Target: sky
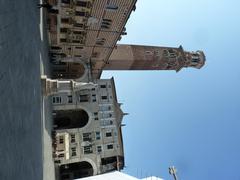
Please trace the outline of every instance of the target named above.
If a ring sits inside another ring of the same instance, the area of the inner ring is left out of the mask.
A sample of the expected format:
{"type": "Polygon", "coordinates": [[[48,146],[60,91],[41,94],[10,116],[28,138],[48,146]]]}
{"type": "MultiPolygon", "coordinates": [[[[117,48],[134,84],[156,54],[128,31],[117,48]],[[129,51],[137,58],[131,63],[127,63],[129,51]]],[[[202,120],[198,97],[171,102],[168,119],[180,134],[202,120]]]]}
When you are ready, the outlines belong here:
{"type": "Polygon", "coordinates": [[[116,85],[119,102],[124,103],[122,109],[129,114],[122,123],[126,124],[123,130],[126,168],[124,172],[139,178],[152,175],[161,177],[167,180],[173,179],[168,173],[168,167],[173,165],[177,168],[179,180],[240,180],[239,170],[240,164],[240,82],[240,19],[240,0],[203,0],[199,1],[193,0],[138,0],[136,11],[132,13],[126,27],[128,35],[123,37],[119,43],[177,47],[181,44],[184,49],[189,51],[204,50],[206,57],[206,65],[201,69],[184,68],[180,72],[170,71],[126,71],[104,72],[102,78],[108,78],[114,76],[116,85]]]}

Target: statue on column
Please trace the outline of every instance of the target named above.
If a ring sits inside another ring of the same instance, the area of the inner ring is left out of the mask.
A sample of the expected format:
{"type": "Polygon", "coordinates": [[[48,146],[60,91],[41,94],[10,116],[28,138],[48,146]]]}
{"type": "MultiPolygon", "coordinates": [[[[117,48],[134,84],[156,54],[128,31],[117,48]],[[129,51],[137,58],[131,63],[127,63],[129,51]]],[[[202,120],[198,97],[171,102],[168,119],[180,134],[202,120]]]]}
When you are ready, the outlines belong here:
{"type": "Polygon", "coordinates": [[[74,92],[82,90],[96,88],[97,86],[98,85],[91,82],[85,83],[87,82],[78,82],[71,80],[60,80],[47,78],[47,76],[42,76],[41,79],[42,90],[42,94],[45,96],[47,96],[59,93],[66,92],[74,92]]]}

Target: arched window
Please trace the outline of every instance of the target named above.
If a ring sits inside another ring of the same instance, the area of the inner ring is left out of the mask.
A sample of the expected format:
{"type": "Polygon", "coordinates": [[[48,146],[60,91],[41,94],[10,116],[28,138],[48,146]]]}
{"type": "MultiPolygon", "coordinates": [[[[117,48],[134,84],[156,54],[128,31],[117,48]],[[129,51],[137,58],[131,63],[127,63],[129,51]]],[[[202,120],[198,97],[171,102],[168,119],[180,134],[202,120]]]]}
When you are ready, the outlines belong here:
{"type": "Polygon", "coordinates": [[[106,7],[107,10],[110,10],[114,11],[118,10],[118,6],[116,5],[110,4],[109,3],[106,7]]]}

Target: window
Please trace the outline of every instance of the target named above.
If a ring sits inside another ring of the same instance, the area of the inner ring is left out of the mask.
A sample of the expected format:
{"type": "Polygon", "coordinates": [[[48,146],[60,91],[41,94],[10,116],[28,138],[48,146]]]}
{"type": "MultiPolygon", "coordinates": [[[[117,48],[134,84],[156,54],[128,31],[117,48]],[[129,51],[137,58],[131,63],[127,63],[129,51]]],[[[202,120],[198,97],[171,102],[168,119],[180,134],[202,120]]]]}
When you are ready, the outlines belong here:
{"type": "Polygon", "coordinates": [[[92,94],[92,101],[95,102],[96,102],[96,94],[92,94]]]}
{"type": "Polygon", "coordinates": [[[80,40],[73,40],[72,43],[80,43],[80,40]]]}
{"type": "Polygon", "coordinates": [[[75,49],[83,49],[83,47],[81,46],[76,46],[75,49]]]}
{"type": "Polygon", "coordinates": [[[68,41],[64,38],[62,38],[61,37],[60,42],[66,42],[68,41]]]}
{"type": "Polygon", "coordinates": [[[106,88],[106,85],[100,85],[100,88],[106,88]]]}
{"type": "Polygon", "coordinates": [[[153,52],[151,51],[145,51],[145,54],[148,55],[153,55],[153,52]]]}
{"type": "Polygon", "coordinates": [[[60,136],[59,139],[59,144],[63,144],[64,143],[64,139],[63,136],[60,136]]]}
{"type": "Polygon", "coordinates": [[[102,106],[98,107],[100,108],[100,111],[110,111],[111,110],[111,106],[108,106],[104,105],[106,106],[102,106]]]}
{"type": "Polygon", "coordinates": [[[61,0],[61,2],[66,4],[70,4],[70,0],[61,0]]]}
{"type": "Polygon", "coordinates": [[[87,14],[85,12],[81,11],[75,11],[75,15],[78,16],[85,16],[87,14]]]}
{"type": "Polygon", "coordinates": [[[107,144],[107,149],[113,149],[113,144],[109,144],[108,146],[107,144]]]}
{"type": "Polygon", "coordinates": [[[102,118],[111,118],[112,116],[112,114],[110,113],[102,113],[102,118]]]}
{"type": "Polygon", "coordinates": [[[61,23],[65,24],[69,24],[70,21],[69,18],[61,18],[61,23]]]}
{"type": "Polygon", "coordinates": [[[165,50],[163,50],[163,55],[164,57],[168,57],[168,52],[165,48],[165,50]]]}
{"type": "Polygon", "coordinates": [[[64,156],[64,154],[59,154],[58,156],[59,158],[63,158],[64,156]]]}
{"type": "Polygon", "coordinates": [[[101,28],[105,29],[109,29],[112,23],[112,20],[108,19],[103,19],[101,24],[101,28]]]}
{"type": "Polygon", "coordinates": [[[102,25],[105,25],[110,26],[111,24],[111,22],[105,21],[104,22],[103,20],[102,25]]]}
{"type": "Polygon", "coordinates": [[[100,122],[100,126],[108,126],[113,125],[113,121],[111,120],[101,120],[100,122]]]}
{"type": "Polygon", "coordinates": [[[76,142],[75,138],[75,134],[72,134],[70,135],[71,139],[71,143],[72,143],[76,142]]]}
{"type": "Polygon", "coordinates": [[[84,154],[88,154],[93,153],[92,146],[90,145],[88,146],[84,146],[84,154]]]}
{"type": "Polygon", "coordinates": [[[103,19],[104,22],[108,22],[111,23],[113,21],[110,19],[103,19]]]}
{"type": "Polygon", "coordinates": [[[80,98],[80,102],[88,102],[89,100],[89,96],[87,95],[80,95],[79,98],[80,98]]]}
{"type": "Polygon", "coordinates": [[[52,99],[52,103],[55,104],[61,104],[61,97],[59,96],[53,96],[52,99]]]}
{"type": "Polygon", "coordinates": [[[92,140],[91,135],[91,133],[83,133],[83,141],[91,141],[92,140]]]}
{"type": "Polygon", "coordinates": [[[75,23],[74,26],[76,27],[83,28],[83,24],[81,23],[75,23]]]}
{"type": "Polygon", "coordinates": [[[66,28],[60,28],[60,32],[63,33],[67,33],[68,29],[66,28]]]}
{"type": "Polygon", "coordinates": [[[199,64],[200,59],[199,61],[199,57],[193,56],[192,58],[192,62],[197,64],[198,62],[199,64]]]}
{"type": "Polygon", "coordinates": [[[72,103],[73,102],[72,97],[72,95],[69,95],[68,98],[68,103],[72,103]]]}
{"type": "Polygon", "coordinates": [[[106,132],[106,137],[111,137],[112,136],[112,132],[106,132]]]}
{"type": "Polygon", "coordinates": [[[111,28],[107,25],[103,25],[105,24],[101,25],[101,28],[103,29],[107,29],[111,28]]]}
{"type": "Polygon", "coordinates": [[[116,11],[118,8],[118,6],[117,5],[109,4],[106,6],[107,11],[108,10],[116,11]]]}
{"type": "Polygon", "coordinates": [[[104,38],[97,38],[96,43],[96,45],[104,45],[106,39],[104,38]]]}
{"type": "Polygon", "coordinates": [[[87,2],[83,1],[77,1],[76,4],[77,6],[86,7],[87,6],[87,2]]]}
{"type": "Polygon", "coordinates": [[[97,151],[98,153],[102,152],[102,146],[97,146],[97,151]]]}
{"type": "Polygon", "coordinates": [[[51,49],[56,50],[62,50],[62,48],[57,46],[51,46],[51,49]]]}
{"type": "Polygon", "coordinates": [[[101,135],[99,131],[97,132],[95,132],[96,138],[96,140],[100,140],[101,139],[101,135]]]}
{"type": "Polygon", "coordinates": [[[96,116],[94,119],[95,120],[99,120],[96,116]]]}
{"type": "Polygon", "coordinates": [[[174,50],[172,49],[168,49],[169,54],[170,53],[174,53],[174,50]]]}
{"type": "Polygon", "coordinates": [[[80,35],[78,34],[82,35],[83,34],[84,36],[85,32],[83,31],[73,31],[73,35],[74,34],[80,35]]]}
{"type": "Polygon", "coordinates": [[[103,100],[107,100],[107,96],[101,96],[102,101],[103,100]]]}
{"type": "Polygon", "coordinates": [[[72,147],[74,148],[71,148],[71,156],[76,156],[77,155],[76,152],[76,147],[72,147]]]}
{"type": "Polygon", "coordinates": [[[98,112],[94,112],[95,120],[98,120],[98,112]]]}

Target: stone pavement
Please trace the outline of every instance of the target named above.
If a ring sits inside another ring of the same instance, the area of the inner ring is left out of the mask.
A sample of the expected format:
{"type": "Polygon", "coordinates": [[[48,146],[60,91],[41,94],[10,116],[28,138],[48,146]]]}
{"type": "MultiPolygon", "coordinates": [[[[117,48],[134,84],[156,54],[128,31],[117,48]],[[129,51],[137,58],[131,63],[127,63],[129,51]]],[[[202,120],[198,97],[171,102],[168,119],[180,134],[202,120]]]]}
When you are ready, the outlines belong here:
{"type": "Polygon", "coordinates": [[[42,20],[40,11],[36,7],[38,0],[0,0],[0,129],[0,180],[51,180],[55,179],[54,174],[54,166],[51,154],[51,129],[52,125],[51,114],[51,108],[49,98],[42,97],[41,92],[40,75],[45,74],[49,75],[48,54],[47,36],[45,26],[42,20]]]}

